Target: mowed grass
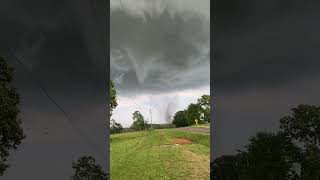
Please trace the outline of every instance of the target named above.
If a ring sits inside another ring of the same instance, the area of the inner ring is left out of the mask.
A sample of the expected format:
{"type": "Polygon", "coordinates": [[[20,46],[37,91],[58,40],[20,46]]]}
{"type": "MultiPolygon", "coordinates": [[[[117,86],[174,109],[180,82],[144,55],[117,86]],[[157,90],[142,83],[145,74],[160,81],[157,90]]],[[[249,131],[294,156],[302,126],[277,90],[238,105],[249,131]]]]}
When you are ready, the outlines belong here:
{"type": "Polygon", "coordinates": [[[192,125],[192,127],[205,128],[210,128],[210,123],[206,123],[206,124],[192,125]]]}
{"type": "Polygon", "coordinates": [[[142,180],[155,180],[190,179],[205,180],[209,179],[210,169],[209,165],[210,157],[210,139],[209,135],[179,131],[172,129],[162,129],[160,130],[155,130],[123,133],[111,135],[110,142],[110,171],[111,180],[133,180],[137,179],[142,180]],[[192,144],[188,144],[180,145],[172,144],[172,140],[177,139],[178,138],[184,138],[192,141],[192,144]]]}

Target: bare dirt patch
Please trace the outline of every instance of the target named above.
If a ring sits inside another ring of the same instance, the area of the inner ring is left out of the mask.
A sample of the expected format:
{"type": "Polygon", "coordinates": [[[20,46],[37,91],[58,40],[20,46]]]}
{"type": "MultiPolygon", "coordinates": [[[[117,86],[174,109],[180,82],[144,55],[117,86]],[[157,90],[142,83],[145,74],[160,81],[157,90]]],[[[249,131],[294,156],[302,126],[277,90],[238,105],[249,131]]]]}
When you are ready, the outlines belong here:
{"type": "Polygon", "coordinates": [[[173,144],[177,144],[181,145],[188,144],[192,144],[192,141],[188,139],[184,138],[176,138],[178,139],[174,139],[170,142],[173,144]]]}

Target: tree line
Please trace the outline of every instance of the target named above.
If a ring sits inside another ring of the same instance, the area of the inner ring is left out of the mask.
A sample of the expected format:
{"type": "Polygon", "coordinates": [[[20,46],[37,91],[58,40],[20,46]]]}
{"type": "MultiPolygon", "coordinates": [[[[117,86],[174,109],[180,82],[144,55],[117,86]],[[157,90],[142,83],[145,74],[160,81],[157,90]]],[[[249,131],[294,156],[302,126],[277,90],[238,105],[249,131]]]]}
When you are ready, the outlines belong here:
{"type": "Polygon", "coordinates": [[[302,104],[291,109],[292,113],[280,119],[280,127],[277,133],[263,132],[258,132],[255,136],[250,138],[249,141],[244,150],[240,150],[234,155],[224,155],[215,159],[211,164],[211,178],[217,180],[302,180],[320,180],[320,106],[302,104]]]}
{"type": "Polygon", "coordinates": [[[11,151],[17,149],[20,144],[25,137],[23,130],[21,126],[21,119],[18,119],[20,98],[16,90],[12,85],[13,75],[13,68],[9,67],[6,61],[3,57],[0,57],[0,175],[1,177],[9,167],[7,160],[9,156],[11,151]]]}
{"type": "Polygon", "coordinates": [[[174,116],[173,115],[173,119],[172,123],[176,125],[176,127],[182,127],[189,126],[195,124],[197,119],[200,124],[206,123],[210,123],[210,95],[202,95],[198,100],[197,98],[197,103],[193,103],[189,104],[187,108],[184,110],[176,112],[174,116]]]}
{"type": "MultiPolygon", "coordinates": [[[[208,95],[202,95],[198,100],[197,98],[197,103],[191,103],[185,110],[179,111],[173,116],[172,124],[176,126],[177,127],[183,127],[192,125],[196,123],[195,120],[198,120],[199,124],[210,123],[210,96],[208,95]]],[[[130,128],[136,131],[144,130],[148,129],[152,126],[151,125],[144,117],[140,111],[134,111],[132,115],[133,122],[130,128]]],[[[110,124],[110,132],[111,134],[115,133],[119,133],[123,131],[123,128],[121,124],[116,122],[114,119],[111,119],[110,124]]],[[[112,110],[116,107],[117,103],[116,102],[116,92],[115,90],[111,90],[112,94],[111,99],[112,99],[111,104],[112,110]]],[[[152,128],[161,128],[161,126],[156,126],[152,128]]],[[[114,84],[110,87],[114,88],[114,84]]],[[[170,126],[165,126],[168,127],[170,126]]]]}

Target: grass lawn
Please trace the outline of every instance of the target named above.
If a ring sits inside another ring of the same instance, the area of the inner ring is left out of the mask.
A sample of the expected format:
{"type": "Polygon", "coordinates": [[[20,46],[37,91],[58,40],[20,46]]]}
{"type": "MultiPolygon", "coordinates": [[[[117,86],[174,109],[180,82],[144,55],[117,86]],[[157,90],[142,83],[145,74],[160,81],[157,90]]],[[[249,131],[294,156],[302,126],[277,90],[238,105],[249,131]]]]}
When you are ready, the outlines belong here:
{"type": "Polygon", "coordinates": [[[210,128],[210,123],[206,123],[206,124],[192,125],[192,127],[206,128],[210,128]]]}
{"type": "Polygon", "coordinates": [[[111,135],[110,142],[110,174],[112,180],[158,180],[156,179],[167,180],[180,179],[185,180],[189,179],[206,180],[210,179],[210,169],[209,165],[210,161],[210,144],[209,135],[201,134],[197,134],[189,132],[178,131],[174,129],[162,129],[160,130],[155,130],[123,133],[111,135]]]}

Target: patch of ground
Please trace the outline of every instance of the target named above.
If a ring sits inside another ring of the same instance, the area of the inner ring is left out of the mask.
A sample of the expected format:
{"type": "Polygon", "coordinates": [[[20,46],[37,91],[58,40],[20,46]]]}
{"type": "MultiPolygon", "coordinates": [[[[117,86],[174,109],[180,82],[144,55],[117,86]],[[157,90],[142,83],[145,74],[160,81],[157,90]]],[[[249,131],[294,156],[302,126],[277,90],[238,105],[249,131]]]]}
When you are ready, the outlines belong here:
{"type": "Polygon", "coordinates": [[[208,156],[203,155],[199,155],[188,150],[184,150],[183,152],[184,156],[185,157],[190,161],[190,165],[188,166],[192,167],[191,179],[204,180],[209,180],[210,178],[210,157],[208,156]]]}
{"type": "Polygon", "coordinates": [[[210,136],[207,134],[195,133],[184,131],[180,131],[173,129],[165,129],[148,131],[130,132],[110,135],[110,179],[115,180],[129,180],[133,179],[146,180],[196,180],[209,180],[209,176],[210,142],[210,136]],[[189,143],[190,140],[192,144],[183,144],[185,142],[189,143]],[[172,144],[176,141],[181,144],[172,144]],[[207,166],[208,170],[205,169],[207,166]]]}
{"type": "Polygon", "coordinates": [[[176,138],[178,139],[174,139],[170,142],[173,144],[178,144],[182,145],[187,144],[192,144],[192,141],[188,139],[184,138],[176,138]]]}
{"type": "Polygon", "coordinates": [[[210,128],[206,128],[194,127],[183,127],[181,128],[175,128],[178,130],[191,132],[196,133],[200,133],[209,134],[210,132],[210,128]]]}
{"type": "Polygon", "coordinates": [[[174,139],[170,141],[170,144],[155,145],[155,146],[162,147],[176,146],[190,144],[194,143],[190,140],[185,138],[176,138],[178,139],[174,139]]]}

